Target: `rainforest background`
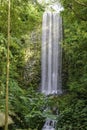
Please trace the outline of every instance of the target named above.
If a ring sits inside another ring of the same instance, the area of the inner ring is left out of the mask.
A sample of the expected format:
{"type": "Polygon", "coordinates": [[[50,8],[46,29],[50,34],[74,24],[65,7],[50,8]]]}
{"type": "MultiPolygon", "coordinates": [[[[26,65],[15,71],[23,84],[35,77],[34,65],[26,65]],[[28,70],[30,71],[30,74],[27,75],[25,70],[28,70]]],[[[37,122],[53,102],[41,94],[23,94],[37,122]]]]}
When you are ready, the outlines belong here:
{"type": "MultiPolygon", "coordinates": [[[[9,86],[9,118],[11,117],[13,123],[9,125],[9,130],[25,129],[26,130],[41,130],[46,118],[49,117],[57,120],[57,130],[87,130],[87,0],[61,0],[61,4],[63,5],[64,9],[61,13],[63,20],[63,35],[62,48],[63,52],[62,57],[62,75],[63,87],[64,93],[60,96],[49,96],[47,97],[38,91],[40,87],[41,81],[41,37],[42,29],[41,31],[42,23],[42,17],[46,4],[45,6],[44,1],[41,5],[38,1],[34,0],[11,0],[11,26],[10,35],[11,33],[10,41],[11,41],[9,54],[10,56],[10,63],[9,86]],[[59,112],[58,116],[53,114],[52,110],[44,112],[44,109],[49,106],[51,108],[56,107],[59,112]]],[[[5,95],[6,81],[7,47],[7,29],[8,23],[7,25],[8,13],[8,1],[0,0],[0,116],[0,126],[2,130],[4,127],[4,121],[1,114],[5,112],[5,95]]]]}

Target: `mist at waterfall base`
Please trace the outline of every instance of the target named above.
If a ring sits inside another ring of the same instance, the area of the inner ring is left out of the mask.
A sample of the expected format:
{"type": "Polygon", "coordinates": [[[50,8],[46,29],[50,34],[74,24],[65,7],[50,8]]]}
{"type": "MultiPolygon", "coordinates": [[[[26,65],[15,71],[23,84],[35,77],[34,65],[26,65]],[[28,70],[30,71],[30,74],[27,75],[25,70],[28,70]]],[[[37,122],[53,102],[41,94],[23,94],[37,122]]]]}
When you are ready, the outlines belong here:
{"type": "Polygon", "coordinates": [[[62,19],[60,15],[60,13],[47,11],[46,12],[45,11],[43,15],[42,32],[42,75],[41,92],[44,93],[46,95],[54,94],[58,94],[58,95],[62,93],[62,88],[61,71],[62,54],[61,43],[60,45],[62,38],[62,19]]]}

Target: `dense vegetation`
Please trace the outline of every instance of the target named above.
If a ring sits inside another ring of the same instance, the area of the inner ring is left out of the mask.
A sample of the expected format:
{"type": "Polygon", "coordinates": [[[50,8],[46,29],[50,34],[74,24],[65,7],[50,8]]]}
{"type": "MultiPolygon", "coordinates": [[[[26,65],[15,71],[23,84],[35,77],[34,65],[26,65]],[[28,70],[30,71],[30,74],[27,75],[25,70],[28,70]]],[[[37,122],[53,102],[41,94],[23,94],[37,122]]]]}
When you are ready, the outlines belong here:
{"type": "MultiPolygon", "coordinates": [[[[9,126],[9,130],[24,129],[36,129],[41,130],[46,118],[49,117],[53,119],[57,119],[57,130],[87,130],[87,71],[87,14],[87,0],[61,0],[62,5],[63,3],[64,10],[61,14],[63,18],[63,22],[64,38],[62,43],[63,51],[63,69],[62,73],[64,94],[58,97],[56,96],[52,96],[46,97],[37,91],[39,89],[41,77],[40,73],[41,73],[40,57],[41,49],[41,29],[42,15],[45,8],[36,1],[20,0],[11,0],[11,28],[10,33],[11,33],[10,56],[10,67],[9,90],[9,115],[12,119],[14,123],[9,126]],[[58,116],[53,113],[53,106],[60,112],[58,116]],[[48,107],[52,109],[49,111],[43,111],[48,107]]],[[[3,0],[0,3],[0,114],[5,112],[5,96],[6,76],[7,42],[7,16],[8,11],[7,10],[7,6],[8,2],[3,0]]],[[[2,122],[2,117],[0,116],[0,122],[2,122]]],[[[0,126],[3,127],[3,122],[0,126]]]]}
{"type": "Polygon", "coordinates": [[[87,111],[87,88],[87,46],[87,27],[86,29],[87,23],[87,17],[86,13],[87,9],[87,1],[85,0],[69,0],[71,1],[66,0],[62,0],[62,1],[64,8],[63,17],[64,35],[63,50],[64,48],[63,57],[63,71],[64,75],[63,78],[66,84],[65,86],[63,85],[66,90],[67,87],[67,94],[66,94],[60,98],[60,106],[59,104],[60,110],[60,114],[58,118],[58,130],[86,130],[87,128],[87,117],[86,119],[87,111]]]}

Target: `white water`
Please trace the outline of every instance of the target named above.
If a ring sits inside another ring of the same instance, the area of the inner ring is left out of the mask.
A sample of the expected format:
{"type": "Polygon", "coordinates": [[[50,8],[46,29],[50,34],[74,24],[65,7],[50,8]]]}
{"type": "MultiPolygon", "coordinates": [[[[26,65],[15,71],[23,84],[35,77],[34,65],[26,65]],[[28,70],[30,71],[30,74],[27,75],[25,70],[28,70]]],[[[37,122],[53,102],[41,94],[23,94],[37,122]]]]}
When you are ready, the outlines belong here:
{"type": "MultiPolygon", "coordinates": [[[[57,5],[51,5],[45,10],[49,10],[50,6],[51,7],[57,12],[45,11],[43,15],[42,32],[42,77],[41,88],[41,92],[45,94],[45,95],[56,94],[62,94],[62,81],[61,77],[62,61],[62,50],[61,46],[62,34],[62,19],[60,15],[60,11],[64,10],[63,9],[60,4],[59,2],[57,5]]],[[[42,129],[43,130],[55,130],[56,122],[56,120],[54,120],[47,118],[45,123],[42,129]]]]}
{"type": "Polygon", "coordinates": [[[42,129],[43,130],[55,130],[55,125],[56,121],[54,120],[47,119],[42,129]]]}
{"type": "Polygon", "coordinates": [[[45,12],[44,12],[43,16],[42,33],[42,77],[41,92],[45,94],[45,95],[54,94],[61,94],[62,92],[62,88],[61,71],[61,66],[62,58],[61,54],[62,56],[61,43],[60,45],[62,38],[62,19],[60,15],[60,13],[47,11],[45,12]]]}

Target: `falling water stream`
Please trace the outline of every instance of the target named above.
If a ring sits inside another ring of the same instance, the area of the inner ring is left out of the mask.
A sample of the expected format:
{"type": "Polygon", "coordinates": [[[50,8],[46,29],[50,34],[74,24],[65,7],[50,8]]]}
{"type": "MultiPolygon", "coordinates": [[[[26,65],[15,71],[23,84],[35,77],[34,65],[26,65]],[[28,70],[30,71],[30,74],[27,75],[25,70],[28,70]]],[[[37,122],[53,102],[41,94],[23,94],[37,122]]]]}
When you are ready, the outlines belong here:
{"type": "Polygon", "coordinates": [[[44,95],[55,94],[61,94],[62,92],[62,87],[61,74],[61,70],[62,54],[61,44],[62,34],[62,19],[60,15],[60,13],[47,11],[45,13],[44,11],[43,17],[42,34],[42,84],[41,89],[42,93],[46,94],[44,95]]]}
{"type": "Polygon", "coordinates": [[[43,130],[55,130],[55,120],[47,119],[42,129],[43,130]]]}
{"type": "MultiPolygon", "coordinates": [[[[41,88],[41,92],[45,94],[46,95],[53,95],[57,94],[58,95],[62,94],[62,81],[61,77],[62,61],[62,50],[61,46],[62,34],[62,19],[60,15],[61,8],[60,7],[60,3],[59,6],[55,6],[55,7],[51,6],[52,7],[54,8],[57,7],[57,11],[45,11],[43,15],[42,30],[42,77],[41,88]]],[[[47,118],[45,123],[42,129],[43,130],[55,130],[55,125],[56,121],[51,119],[47,118]]]]}

